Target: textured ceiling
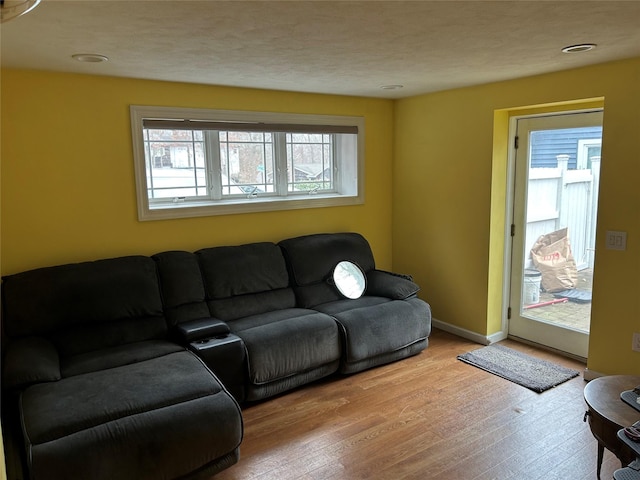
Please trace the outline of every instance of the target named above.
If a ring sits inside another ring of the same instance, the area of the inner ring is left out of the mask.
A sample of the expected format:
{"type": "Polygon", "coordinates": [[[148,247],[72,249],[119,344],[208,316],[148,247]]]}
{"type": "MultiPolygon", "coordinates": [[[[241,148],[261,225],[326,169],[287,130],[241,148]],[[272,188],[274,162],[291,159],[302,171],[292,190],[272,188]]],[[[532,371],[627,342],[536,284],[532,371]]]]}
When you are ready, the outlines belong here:
{"type": "Polygon", "coordinates": [[[295,91],[393,98],[550,72],[607,61],[640,56],[640,1],[375,1],[288,1],[148,0],[126,1],[102,0],[79,1],[45,0],[34,11],[0,26],[2,67],[11,67],[295,91]],[[562,54],[561,47],[584,42],[597,43],[599,48],[583,54],[562,54]],[[76,53],[97,53],[110,57],[108,63],[79,63],[70,57],[76,53]],[[381,85],[404,84],[401,90],[383,90],[381,85]]]}

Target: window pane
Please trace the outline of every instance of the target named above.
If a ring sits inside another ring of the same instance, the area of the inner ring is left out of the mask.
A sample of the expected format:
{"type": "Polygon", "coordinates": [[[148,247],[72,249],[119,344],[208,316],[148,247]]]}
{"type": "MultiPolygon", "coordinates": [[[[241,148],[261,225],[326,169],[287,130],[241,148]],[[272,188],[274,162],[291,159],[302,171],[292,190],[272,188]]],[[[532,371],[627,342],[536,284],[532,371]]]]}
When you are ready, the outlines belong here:
{"type": "Polygon", "coordinates": [[[333,135],[325,134],[286,134],[288,181],[288,191],[292,192],[327,191],[333,190],[333,135]]]}
{"type": "Polygon", "coordinates": [[[356,117],[161,107],[131,105],[138,219],[145,220],[295,209],[314,207],[362,204],[363,200],[363,162],[364,118],[356,117]],[[308,195],[317,192],[321,195],[308,195]]]}
{"type": "Polygon", "coordinates": [[[203,135],[201,131],[145,129],[145,158],[147,169],[148,199],[207,196],[207,189],[203,135]]]}
{"type": "Polygon", "coordinates": [[[248,195],[274,192],[274,163],[273,142],[271,133],[255,132],[219,132],[221,171],[222,195],[248,195]]]}

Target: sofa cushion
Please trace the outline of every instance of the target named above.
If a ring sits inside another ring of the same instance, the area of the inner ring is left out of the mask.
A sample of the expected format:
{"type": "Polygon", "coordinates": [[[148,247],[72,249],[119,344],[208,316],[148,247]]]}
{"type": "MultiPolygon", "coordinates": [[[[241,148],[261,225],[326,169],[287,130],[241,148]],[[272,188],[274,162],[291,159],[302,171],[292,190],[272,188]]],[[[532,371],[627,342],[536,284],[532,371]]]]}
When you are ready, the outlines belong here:
{"type": "Polygon", "coordinates": [[[92,323],[106,322],[117,319],[157,316],[162,316],[162,306],[155,265],[151,258],[140,256],[132,256],[37,269],[4,277],[4,297],[3,306],[5,314],[4,326],[8,335],[17,336],[48,333],[67,327],[92,323]]]}
{"type": "Polygon", "coordinates": [[[124,343],[160,338],[166,335],[166,324],[162,314],[162,305],[155,264],[149,257],[131,256],[43,268],[3,277],[3,324],[6,332],[10,337],[25,336],[51,336],[61,355],[74,354],[124,343]]]}
{"type": "Polygon", "coordinates": [[[185,321],[209,316],[203,280],[197,256],[193,253],[184,251],[167,251],[152,256],[157,265],[166,317],[170,325],[176,325],[185,321]]]}
{"type": "Polygon", "coordinates": [[[373,296],[363,296],[357,299],[348,299],[342,298],[342,299],[317,305],[315,309],[324,313],[334,316],[343,312],[356,309],[374,307],[391,301],[389,298],[373,296]]]}
{"type": "Polygon", "coordinates": [[[133,364],[66,378],[58,382],[37,385],[27,388],[21,398],[20,404],[32,478],[152,479],[161,478],[178,478],[207,466],[213,461],[237,449],[242,439],[242,421],[238,406],[201,361],[189,352],[181,351],[133,364]]]}
{"type": "Polygon", "coordinates": [[[164,317],[160,316],[120,320],[89,325],[80,325],[74,328],[62,329],[60,331],[51,333],[48,338],[52,340],[62,358],[120,345],[145,341],[151,339],[162,339],[166,337],[167,327],[164,317]]]}
{"type": "Polygon", "coordinates": [[[289,277],[281,250],[273,243],[263,242],[238,246],[216,247],[196,251],[199,261],[211,315],[225,321],[276,310],[295,307],[295,296],[289,286],[289,277]]]}
{"type": "Polygon", "coordinates": [[[375,268],[374,258],[370,246],[364,237],[356,233],[337,233],[333,234],[314,234],[284,240],[279,243],[288,262],[295,286],[305,286],[324,282],[331,277],[334,268],[341,261],[349,261],[357,264],[365,273],[375,268]]]}
{"type": "Polygon", "coordinates": [[[59,355],[53,344],[43,337],[24,337],[16,340],[8,345],[2,364],[2,385],[4,389],[23,388],[34,383],[56,381],[61,378],[59,355]]]}
{"type": "Polygon", "coordinates": [[[295,295],[292,289],[287,288],[264,292],[231,297],[217,300],[211,300],[208,302],[209,310],[212,316],[227,322],[232,322],[238,319],[250,316],[259,315],[263,313],[275,311],[295,307],[296,300],[295,295]]]}
{"type": "Polygon", "coordinates": [[[61,374],[63,378],[122,366],[145,361],[150,359],[159,357],[184,350],[184,348],[176,344],[162,340],[153,340],[116,346],[105,349],[97,350],[65,358],[61,362],[61,374]]]}
{"type": "Polygon", "coordinates": [[[281,241],[279,244],[287,261],[299,306],[305,308],[312,308],[319,304],[339,300],[343,297],[331,282],[333,270],[340,261],[349,261],[355,263],[366,273],[375,268],[375,262],[368,242],[360,235],[356,233],[337,233],[335,234],[317,234],[297,237],[281,241]]]}
{"type": "Polygon", "coordinates": [[[424,348],[431,329],[431,315],[429,305],[417,298],[411,298],[407,300],[391,300],[379,297],[362,297],[356,300],[343,300],[317,306],[316,309],[333,316],[341,326],[345,353],[343,362],[347,367],[342,367],[343,373],[352,373],[349,364],[362,364],[367,368],[386,362],[386,357],[395,360],[403,357],[391,353],[405,349],[418,342],[422,342],[423,347],[418,350],[407,349],[412,354],[417,353],[424,348]],[[378,362],[373,359],[380,358],[378,362]]]}
{"type": "Polygon", "coordinates": [[[207,298],[212,299],[218,299],[285,288],[289,287],[289,282],[285,263],[280,250],[275,244],[266,242],[236,246],[214,247],[197,251],[206,288],[207,298]]]}
{"type": "Polygon", "coordinates": [[[257,385],[269,383],[290,376],[308,371],[337,361],[341,356],[339,331],[334,319],[327,315],[310,310],[298,309],[285,309],[243,318],[229,323],[232,331],[244,341],[247,351],[249,374],[249,381],[257,385]]]}
{"type": "Polygon", "coordinates": [[[327,281],[318,283],[294,288],[298,306],[302,308],[315,308],[315,306],[344,299],[335,286],[327,281]]]}

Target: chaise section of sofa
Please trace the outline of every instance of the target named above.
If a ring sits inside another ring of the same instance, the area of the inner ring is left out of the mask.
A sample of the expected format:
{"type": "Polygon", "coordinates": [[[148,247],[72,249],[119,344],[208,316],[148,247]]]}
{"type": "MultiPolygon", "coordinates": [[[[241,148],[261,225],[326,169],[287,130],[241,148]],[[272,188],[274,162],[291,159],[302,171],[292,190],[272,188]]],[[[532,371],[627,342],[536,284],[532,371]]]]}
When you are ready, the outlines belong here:
{"type": "Polygon", "coordinates": [[[377,270],[370,246],[362,235],[355,233],[333,233],[308,235],[284,240],[279,243],[286,258],[292,283],[300,306],[328,314],[335,318],[340,327],[344,349],[341,363],[340,372],[346,374],[353,373],[414,355],[426,349],[431,328],[431,313],[429,305],[417,297],[419,287],[408,277],[377,270]],[[343,298],[331,281],[334,268],[340,261],[348,261],[356,264],[365,273],[367,286],[363,296],[356,299],[343,298]]]}
{"type": "Polygon", "coordinates": [[[19,400],[32,478],[55,479],[85,478],[100,479],[138,479],[179,478],[202,471],[205,477],[215,473],[220,466],[235,463],[241,436],[238,407],[214,377],[194,355],[184,350],[132,364],[69,377],[57,382],[44,383],[27,388],[19,400]]]}
{"type": "Polygon", "coordinates": [[[4,339],[3,352],[3,421],[17,421],[25,447],[25,462],[29,478],[51,480],[77,478],[111,479],[205,478],[237,462],[243,432],[242,417],[237,403],[198,357],[168,339],[155,261],[147,257],[133,256],[38,269],[4,277],[2,286],[4,339]]]}

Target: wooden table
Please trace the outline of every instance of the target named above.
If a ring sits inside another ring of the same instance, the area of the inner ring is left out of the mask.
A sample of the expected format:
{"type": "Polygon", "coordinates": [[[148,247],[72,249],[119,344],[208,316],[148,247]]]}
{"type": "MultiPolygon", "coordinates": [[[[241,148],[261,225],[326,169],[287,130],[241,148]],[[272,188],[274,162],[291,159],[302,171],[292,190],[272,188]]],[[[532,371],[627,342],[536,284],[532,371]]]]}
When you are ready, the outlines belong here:
{"type": "Polygon", "coordinates": [[[624,402],[620,398],[620,393],[626,390],[631,390],[640,384],[640,376],[617,375],[596,378],[588,383],[584,390],[584,396],[588,409],[585,415],[585,422],[588,418],[591,431],[598,442],[597,478],[600,479],[600,473],[605,447],[619,458],[624,467],[636,458],[635,454],[617,438],[617,431],[640,420],[640,412],[624,402]]]}

